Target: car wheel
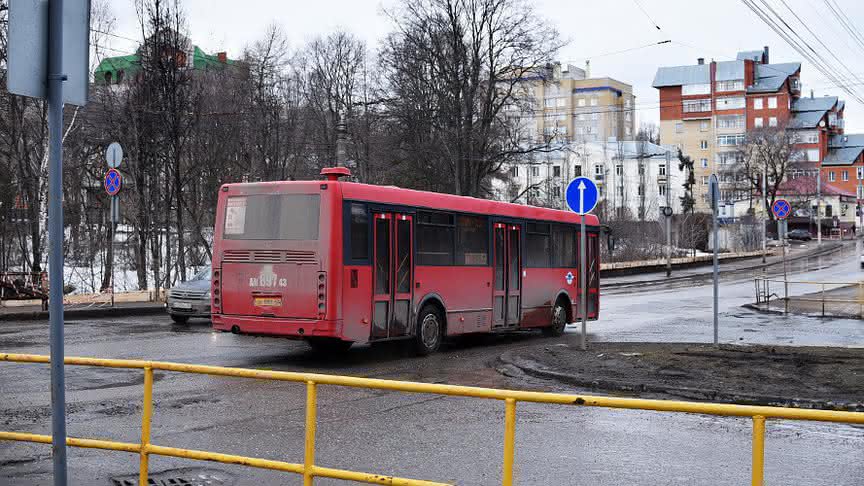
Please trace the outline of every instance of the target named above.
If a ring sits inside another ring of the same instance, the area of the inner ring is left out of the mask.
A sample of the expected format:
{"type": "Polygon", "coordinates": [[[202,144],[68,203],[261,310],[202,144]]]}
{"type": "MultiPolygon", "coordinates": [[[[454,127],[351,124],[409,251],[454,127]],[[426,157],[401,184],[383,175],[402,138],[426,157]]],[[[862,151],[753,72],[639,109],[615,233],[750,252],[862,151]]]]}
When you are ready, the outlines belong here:
{"type": "Polygon", "coordinates": [[[432,305],[426,305],[421,310],[418,316],[416,332],[414,340],[414,348],[419,355],[427,355],[436,352],[440,347],[444,333],[444,321],[437,308],[432,305]]]}
{"type": "Polygon", "coordinates": [[[175,323],[180,324],[185,324],[187,323],[189,318],[188,316],[176,315],[171,315],[171,318],[175,323]]]}
{"type": "Polygon", "coordinates": [[[542,329],[543,334],[550,337],[555,337],[563,335],[567,322],[567,311],[559,300],[553,308],[552,314],[551,325],[542,329]]]}
{"type": "Polygon", "coordinates": [[[353,341],[346,341],[336,338],[327,338],[314,337],[306,339],[307,344],[311,347],[314,352],[322,354],[336,354],[345,352],[353,345],[353,341]]]}

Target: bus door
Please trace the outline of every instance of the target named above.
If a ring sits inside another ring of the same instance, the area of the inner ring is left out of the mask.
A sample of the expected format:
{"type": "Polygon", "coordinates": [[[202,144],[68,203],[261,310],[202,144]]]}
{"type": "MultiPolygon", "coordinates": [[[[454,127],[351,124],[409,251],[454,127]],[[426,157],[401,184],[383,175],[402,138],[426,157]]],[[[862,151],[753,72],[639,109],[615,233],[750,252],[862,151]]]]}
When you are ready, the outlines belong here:
{"type": "Polygon", "coordinates": [[[370,340],[376,340],[409,335],[411,331],[411,313],[412,291],[414,286],[413,251],[413,228],[411,215],[399,213],[380,213],[374,213],[373,306],[373,317],[370,340]]]}
{"type": "Polygon", "coordinates": [[[509,328],[518,326],[520,319],[521,293],[522,262],[521,255],[521,240],[520,227],[516,225],[503,223],[494,223],[493,228],[494,277],[493,296],[493,328],[509,328]]]}

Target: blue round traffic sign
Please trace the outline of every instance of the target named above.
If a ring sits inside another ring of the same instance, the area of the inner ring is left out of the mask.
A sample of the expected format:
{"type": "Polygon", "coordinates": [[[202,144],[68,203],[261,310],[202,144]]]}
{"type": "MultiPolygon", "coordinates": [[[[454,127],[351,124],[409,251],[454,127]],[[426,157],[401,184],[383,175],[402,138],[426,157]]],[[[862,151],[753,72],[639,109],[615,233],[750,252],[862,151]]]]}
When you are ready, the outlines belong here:
{"type": "Polygon", "coordinates": [[[111,167],[106,173],[104,179],[104,186],[106,191],[108,195],[113,196],[118,194],[122,186],[122,176],[119,171],[111,167]]]}
{"type": "Polygon", "coordinates": [[[790,214],[791,210],[791,206],[787,200],[783,199],[776,199],[773,204],[771,208],[772,212],[777,219],[784,219],[790,214]]]}
{"type": "Polygon", "coordinates": [[[578,177],[570,182],[567,187],[565,195],[567,204],[572,211],[581,215],[587,214],[595,208],[598,202],[598,189],[594,181],[586,177],[578,177]]]}

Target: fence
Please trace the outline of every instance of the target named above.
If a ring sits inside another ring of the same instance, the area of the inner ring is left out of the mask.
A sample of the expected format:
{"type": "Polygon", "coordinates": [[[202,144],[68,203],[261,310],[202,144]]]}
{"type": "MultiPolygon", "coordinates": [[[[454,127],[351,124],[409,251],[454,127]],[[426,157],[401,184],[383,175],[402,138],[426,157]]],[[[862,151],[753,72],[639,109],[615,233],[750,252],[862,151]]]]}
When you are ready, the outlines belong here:
{"type": "MultiPolygon", "coordinates": [[[[144,397],[140,443],[126,443],[84,438],[67,438],[67,446],[129,452],[140,455],[139,486],[148,486],[148,461],[150,454],[248,466],[294,473],[304,476],[304,486],[312,486],[315,477],[326,477],[375,484],[413,486],[436,486],[444,483],[403,478],[322,467],[315,464],[315,453],[317,417],[317,389],[319,385],[327,385],[502,400],[505,408],[502,485],[510,486],[514,483],[515,434],[517,402],[527,402],[579,406],[706,414],[721,416],[748,417],[752,419],[752,486],[763,485],[765,428],[767,419],[802,420],[864,425],[864,413],[854,412],[688,402],[506,390],[438,384],[432,384],[320,374],[244,369],[163,362],[67,357],[65,365],[134,369],[144,370],[144,397]],[[305,443],[303,464],[155,445],[150,443],[153,406],[153,370],[306,383],[305,443]]],[[[51,444],[51,436],[0,431],[0,439],[51,444]]],[[[0,361],[50,364],[49,355],[0,354],[0,361]]]]}
{"type": "Polygon", "coordinates": [[[787,313],[793,311],[808,313],[819,313],[823,316],[841,313],[845,315],[854,315],[864,319],[864,281],[854,282],[832,282],[796,281],[763,277],[754,277],[756,303],[770,309],[772,297],[777,302],[782,302],[783,311],[787,313]]]}

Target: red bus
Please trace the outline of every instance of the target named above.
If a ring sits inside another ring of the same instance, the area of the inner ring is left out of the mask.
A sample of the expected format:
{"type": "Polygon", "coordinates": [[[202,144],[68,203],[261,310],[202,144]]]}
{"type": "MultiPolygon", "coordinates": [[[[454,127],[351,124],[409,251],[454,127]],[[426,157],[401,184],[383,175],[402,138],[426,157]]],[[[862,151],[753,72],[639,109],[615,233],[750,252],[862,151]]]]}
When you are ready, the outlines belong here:
{"type": "MultiPolygon", "coordinates": [[[[537,328],[552,336],[562,334],[566,324],[581,318],[578,256],[579,216],[571,212],[444,194],[340,181],[339,177],[351,174],[346,168],[323,169],[325,180],[225,184],[221,187],[217,207],[212,279],[212,321],[214,329],[241,334],[279,336],[306,340],[315,349],[346,349],[353,344],[402,339],[411,340],[421,355],[436,351],[446,336],[537,328]]],[[[599,221],[594,215],[587,215],[588,319],[597,319],[599,309],[599,221]]]]}

